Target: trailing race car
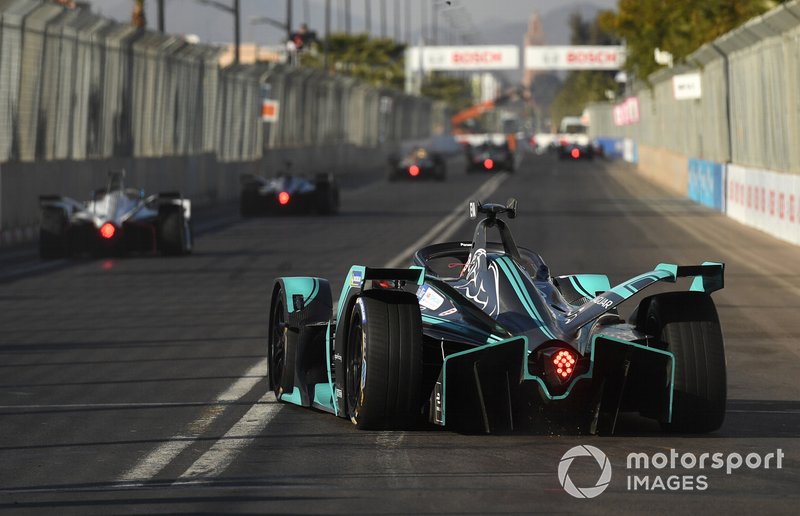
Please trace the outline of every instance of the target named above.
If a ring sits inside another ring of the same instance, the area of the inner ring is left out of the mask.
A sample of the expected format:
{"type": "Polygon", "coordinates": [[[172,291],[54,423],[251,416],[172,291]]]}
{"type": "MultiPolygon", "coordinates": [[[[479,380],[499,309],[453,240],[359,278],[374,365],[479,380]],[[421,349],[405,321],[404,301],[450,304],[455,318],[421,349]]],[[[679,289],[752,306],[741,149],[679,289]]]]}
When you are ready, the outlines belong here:
{"type": "Polygon", "coordinates": [[[336,213],[339,208],[339,188],[333,174],[317,174],[313,180],[289,174],[283,174],[273,178],[266,178],[258,175],[246,174],[240,177],[241,184],[240,209],[242,216],[247,217],[265,215],[313,213],[327,215],[336,213]]]}
{"type": "Polygon", "coordinates": [[[424,148],[418,147],[413,150],[391,168],[389,176],[389,181],[395,181],[401,179],[433,179],[437,181],[444,181],[446,177],[446,164],[444,158],[438,154],[430,152],[424,148]]]}
{"type": "Polygon", "coordinates": [[[467,172],[486,171],[503,171],[514,172],[514,156],[509,147],[507,142],[499,143],[488,142],[469,147],[468,152],[468,157],[467,172]]]}
{"type": "Polygon", "coordinates": [[[133,252],[160,252],[167,255],[181,255],[190,253],[193,245],[191,218],[191,202],[176,192],[162,193],[146,197],[143,190],[124,187],[125,170],[110,173],[107,187],[95,191],[90,201],[80,202],[70,198],[56,195],[40,195],[41,215],[39,241],[39,251],[42,259],[53,259],[84,254],[97,255],[133,252]]]}
{"type": "Polygon", "coordinates": [[[708,432],[719,428],[724,418],[726,398],[726,364],[720,324],[710,293],[723,287],[724,264],[708,262],[698,266],[659,265],[612,288],[607,275],[579,274],[551,277],[548,266],[536,252],[517,246],[501,214],[514,219],[517,203],[512,199],[507,205],[470,203],[470,217],[485,216],[477,225],[473,240],[429,245],[416,252],[413,266],[405,270],[352,266],[345,280],[334,315],[330,284],[324,279],[308,277],[279,277],[272,290],[267,351],[269,385],[279,400],[317,409],[350,419],[360,428],[404,428],[424,417],[433,424],[464,430],[490,432],[511,430],[521,417],[563,421],[582,432],[612,434],[620,411],[634,411],[660,422],[666,430],[680,432],[708,432]],[[655,282],[674,282],[681,277],[693,277],[689,291],[661,293],[642,299],[627,323],[617,314],[616,306],[655,282]],[[499,231],[500,242],[489,242],[488,230],[499,231]]]}
{"type": "Polygon", "coordinates": [[[563,117],[561,124],[560,133],[558,137],[558,155],[559,159],[586,159],[593,160],[595,155],[595,148],[591,140],[588,135],[588,126],[583,123],[580,117],[563,117]]]}

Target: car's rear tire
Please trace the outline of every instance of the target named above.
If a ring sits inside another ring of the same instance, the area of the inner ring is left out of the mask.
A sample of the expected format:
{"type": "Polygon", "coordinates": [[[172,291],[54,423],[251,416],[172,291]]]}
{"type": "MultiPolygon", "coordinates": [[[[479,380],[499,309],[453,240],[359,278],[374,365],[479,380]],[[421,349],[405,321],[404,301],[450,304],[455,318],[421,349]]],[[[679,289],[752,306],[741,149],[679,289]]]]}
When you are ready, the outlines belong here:
{"type": "Polygon", "coordinates": [[[190,221],[185,217],[183,206],[177,205],[160,206],[159,226],[158,231],[160,248],[163,254],[175,256],[188,254],[192,251],[193,237],[190,221]]]}
{"type": "Polygon", "coordinates": [[[444,182],[446,179],[446,165],[443,163],[438,163],[436,166],[434,179],[439,182],[444,182]]]}
{"type": "Polygon", "coordinates": [[[422,328],[418,301],[414,295],[406,292],[378,291],[368,291],[357,299],[347,323],[348,327],[346,359],[347,375],[345,388],[348,414],[351,420],[360,429],[399,429],[413,426],[420,416],[422,372],[422,328]]]}
{"type": "Polygon", "coordinates": [[[240,212],[241,216],[247,218],[257,216],[259,211],[259,200],[260,198],[257,186],[253,186],[245,185],[242,190],[240,196],[240,212]]]}
{"type": "Polygon", "coordinates": [[[668,432],[705,433],[719,429],[724,421],[727,392],[726,381],[726,364],[723,338],[716,308],[710,296],[701,292],[674,292],[657,295],[643,300],[647,307],[644,318],[640,323],[646,333],[657,338],[661,346],[675,356],[673,401],[671,422],[661,424],[668,432]]]}
{"type": "Polygon", "coordinates": [[[339,208],[339,191],[338,184],[332,174],[319,174],[315,181],[316,191],[316,212],[322,215],[332,215],[337,213],[339,208]]]}
{"type": "Polygon", "coordinates": [[[69,243],[68,234],[69,220],[64,210],[56,207],[42,207],[39,236],[39,250],[40,258],[44,260],[49,260],[63,258],[67,256],[69,252],[69,243]]]}

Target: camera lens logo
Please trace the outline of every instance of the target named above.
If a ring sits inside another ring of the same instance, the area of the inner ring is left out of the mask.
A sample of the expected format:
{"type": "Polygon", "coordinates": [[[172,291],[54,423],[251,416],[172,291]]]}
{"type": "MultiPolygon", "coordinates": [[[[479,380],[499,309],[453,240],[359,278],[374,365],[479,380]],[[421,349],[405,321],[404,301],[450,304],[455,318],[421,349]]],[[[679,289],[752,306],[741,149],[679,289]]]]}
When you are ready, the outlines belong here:
{"type": "Polygon", "coordinates": [[[558,469],[558,477],[561,485],[567,493],[576,498],[593,498],[600,495],[608,486],[611,480],[612,473],[611,464],[604,452],[594,446],[588,445],[580,445],[569,449],[562,457],[558,469]],[[578,457],[585,457],[590,456],[594,458],[601,469],[601,473],[595,485],[591,487],[585,487],[581,488],[576,486],[569,477],[568,471],[574,459],[578,457]]]}

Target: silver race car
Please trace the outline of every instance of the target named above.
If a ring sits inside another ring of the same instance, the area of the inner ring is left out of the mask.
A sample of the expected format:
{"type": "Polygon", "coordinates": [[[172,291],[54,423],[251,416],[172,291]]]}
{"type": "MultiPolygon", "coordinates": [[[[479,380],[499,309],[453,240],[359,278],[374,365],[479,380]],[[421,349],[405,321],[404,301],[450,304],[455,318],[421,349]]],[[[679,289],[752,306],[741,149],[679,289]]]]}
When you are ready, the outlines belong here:
{"type": "Polygon", "coordinates": [[[83,202],[57,195],[40,195],[41,216],[40,220],[39,251],[42,259],[54,259],[80,255],[118,255],[133,252],[159,252],[166,255],[185,255],[191,252],[193,244],[191,221],[191,202],[176,192],[161,193],[145,197],[144,190],[124,187],[125,171],[110,172],[107,186],[94,192],[91,200],[83,202]]]}

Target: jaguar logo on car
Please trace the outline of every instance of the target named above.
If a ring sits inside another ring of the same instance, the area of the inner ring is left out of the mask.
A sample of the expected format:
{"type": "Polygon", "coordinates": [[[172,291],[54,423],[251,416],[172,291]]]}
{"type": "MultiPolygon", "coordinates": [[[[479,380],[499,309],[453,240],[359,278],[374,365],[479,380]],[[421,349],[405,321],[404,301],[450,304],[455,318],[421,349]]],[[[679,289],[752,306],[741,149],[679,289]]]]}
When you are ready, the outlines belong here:
{"type": "Polygon", "coordinates": [[[593,303],[601,306],[606,309],[610,308],[613,304],[613,301],[604,297],[600,296],[598,296],[592,300],[593,303]]]}

